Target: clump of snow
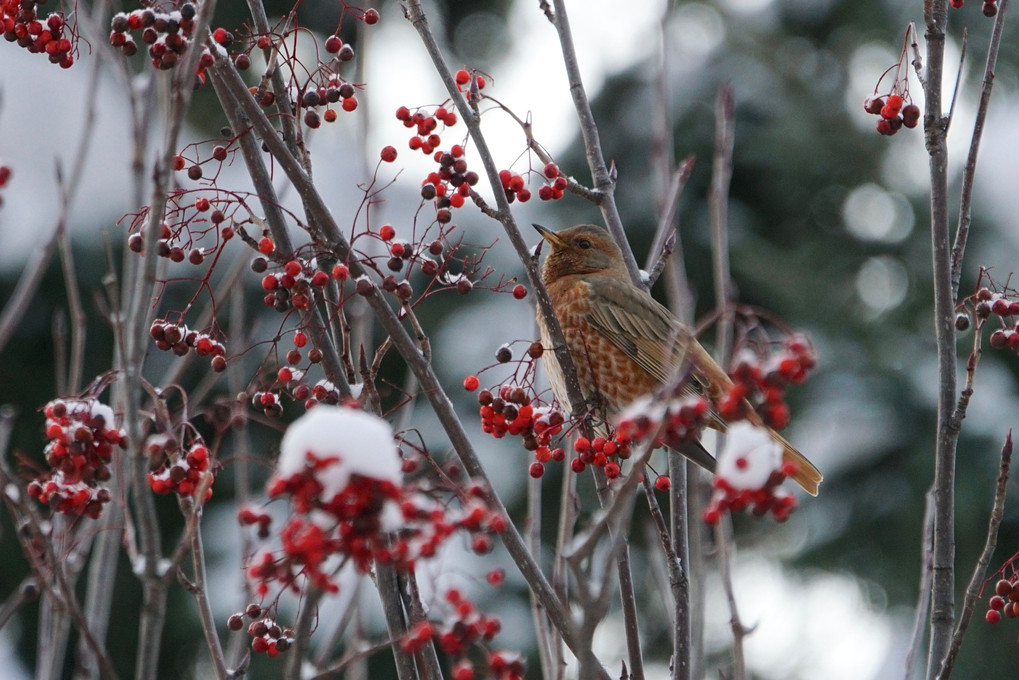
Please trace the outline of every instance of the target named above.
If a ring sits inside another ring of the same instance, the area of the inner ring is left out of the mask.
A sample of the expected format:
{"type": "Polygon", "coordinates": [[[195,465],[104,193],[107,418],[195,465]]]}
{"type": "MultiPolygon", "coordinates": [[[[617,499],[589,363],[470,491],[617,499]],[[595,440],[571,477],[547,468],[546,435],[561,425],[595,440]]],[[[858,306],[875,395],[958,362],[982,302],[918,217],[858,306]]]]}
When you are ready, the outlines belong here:
{"type": "Polygon", "coordinates": [[[728,426],[725,443],[718,455],[717,477],[724,479],[733,489],[760,489],[766,486],[773,473],[781,469],[783,448],[781,444],[771,437],[767,430],[743,421],[728,426]]]}
{"type": "Polygon", "coordinates": [[[302,472],[310,461],[320,468],[315,476],[323,486],[322,499],[330,499],[346,487],[352,473],[382,481],[389,481],[397,485],[401,483],[401,462],[390,424],[379,417],[358,409],[320,404],[295,421],[288,429],[283,437],[276,475],[284,480],[302,472]]]}

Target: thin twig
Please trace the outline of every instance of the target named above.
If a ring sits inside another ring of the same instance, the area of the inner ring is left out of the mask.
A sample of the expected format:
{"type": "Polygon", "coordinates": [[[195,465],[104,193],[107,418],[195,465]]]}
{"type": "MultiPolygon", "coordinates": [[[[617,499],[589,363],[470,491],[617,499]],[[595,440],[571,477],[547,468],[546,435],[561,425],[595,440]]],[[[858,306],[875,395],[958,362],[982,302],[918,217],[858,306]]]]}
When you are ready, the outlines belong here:
{"type": "Polygon", "coordinates": [[[963,171],[958,222],[952,253],[951,275],[952,297],[957,299],[961,277],[962,263],[972,218],[971,211],[973,187],[979,149],[985,124],[993,87],[997,58],[999,53],[1005,18],[1009,0],[999,0],[998,9],[989,44],[980,98],[977,110],[966,163],[963,171]]]}
{"type": "Polygon", "coordinates": [[[962,610],[954,632],[951,645],[938,674],[938,680],[948,680],[972,615],[975,604],[981,593],[983,579],[997,543],[998,530],[1003,517],[1012,448],[1011,429],[1008,434],[1001,450],[999,469],[992,508],[988,522],[988,527],[984,547],[976,564],[965,594],[962,610]]]}
{"type": "Polygon", "coordinates": [[[922,564],[917,603],[914,614],[914,621],[906,658],[904,680],[913,680],[923,641],[931,597],[930,596],[933,579],[933,559],[932,554],[934,501],[932,492],[928,492],[925,496],[924,528],[921,545],[922,564]]]}

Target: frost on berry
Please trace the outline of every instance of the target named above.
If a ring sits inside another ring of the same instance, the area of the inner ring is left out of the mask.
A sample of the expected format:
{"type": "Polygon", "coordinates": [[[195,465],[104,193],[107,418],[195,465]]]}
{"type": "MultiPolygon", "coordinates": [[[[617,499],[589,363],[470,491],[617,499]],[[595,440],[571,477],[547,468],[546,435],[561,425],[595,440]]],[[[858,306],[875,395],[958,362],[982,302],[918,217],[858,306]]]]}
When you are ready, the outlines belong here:
{"type": "Polygon", "coordinates": [[[741,421],[728,426],[724,448],[718,454],[711,500],[704,512],[704,519],[710,524],[717,522],[723,512],[736,512],[750,508],[755,515],[761,516],[770,512],[778,521],[784,521],[797,504],[793,495],[779,486],[793,471],[783,464],[783,446],[764,428],[741,421]]]}
{"type": "Polygon", "coordinates": [[[74,64],[78,40],[77,27],[73,20],[69,20],[63,11],[56,11],[44,16],[39,13],[44,0],[0,0],[0,32],[8,42],[13,42],[32,53],[45,54],[50,62],[66,69],[74,64]]]}
{"type": "Polygon", "coordinates": [[[100,516],[103,506],[111,499],[110,491],[102,484],[111,477],[110,465],[114,447],[126,445],[125,434],[115,426],[115,417],[111,408],[93,398],[68,398],[51,401],[43,408],[46,416],[45,433],[49,441],[44,451],[48,468],[27,486],[28,495],[58,512],[74,516],[85,515],[94,519],[100,516]]]}

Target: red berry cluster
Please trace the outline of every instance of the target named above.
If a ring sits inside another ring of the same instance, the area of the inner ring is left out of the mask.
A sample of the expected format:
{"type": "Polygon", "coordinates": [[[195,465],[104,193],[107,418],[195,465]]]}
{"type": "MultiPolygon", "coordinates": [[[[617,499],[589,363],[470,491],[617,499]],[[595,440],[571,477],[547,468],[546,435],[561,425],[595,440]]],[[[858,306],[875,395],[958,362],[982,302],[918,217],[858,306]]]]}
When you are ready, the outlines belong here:
{"type": "Polygon", "coordinates": [[[158,319],[153,321],[149,332],[150,336],[155,342],[157,348],[162,351],[171,351],[178,356],[185,356],[193,349],[198,356],[205,357],[212,357],[212,368],[218,372],[226,368],[225,346],[208,333],[191,330],[185,324],[169,322],[164,319],[158,319]]]}
{"type": "Polygon", "coordinates": [[[571,462],[571,469],[576,473],[582,473],[588,465],[599,466],[610,480],[616,478],[621,474],[620,462],[629,458],[631,454],[631,442],[617,433],[608,437],[597,436],[592,439],[582,436],[578,437],[574,443],[574,450],[577,455],[571,462]]]}
{"type": "MultiPolygon", "coordinates": [[[[329,283],[329,274],[308,262],[298,258],[286,261],[279,270],[264,275],[261,282],[262,287],[265,292],[264,304],[281,312],[287,312],[292,309],[307,310],[313,303],[316,289],[321,289],[329,283]]],[[[269,265],[269,260],[257,256],[251,263],[251,269],[257,273],[267,272],[269,265]]],[[[258,248],[264,252],[261,241],[258,248]]]]}
{"type": "MultiPolygon", "coordinates": [[[[967,301],[967,305],[972,307],[972,314],[976,317],[978,330],[988,318],[993,315],[999,318],[1002,327],[992,332],[989,339],[990,345],[996,349],[1007,348],[1019,353],[1019,299],[1012,299],[1008,293],[994,292],[986,287],[982,287],[967,301]]],[[[970,314],[961,311],[957,316],[955,322],[956,328],[961,331],[967,330],[970,325],[970,314]]]]}
{"type": "Polygon", "coordinates": [[[257,511],[249,507],[245,506],[238,511],[238,521],[241,526],[252,526],[257,525],[257,534],[260,539],[267,539],[270,535],[270,527],[272,520],[271,516],[267,513],[257,511]]]}
{"type": "Polygon", "coordinates": [[[455,74],[454,78],[458,88],[462,92],[466,86],[467,90],[465,95],[469,101],[471,94],[471,90],[476,86],[478,91],[484,89],[487,84],[486,80],[484,76],[475,72],[464,69],[460,69],[455,74]]]}
{"type": "Polygon", "coordinates": [[[522,203],[528,201],[531,197],[531,193],[527,187],[524,180],[521,176],[506,169],[499,170],[499,177],[507,199],[511,204],[515,199],[522,203]]]}
{"type": "MultiPolygon", "coordinates": [[[[0,189],[4,189],[7,185],[12,175],[12,170],[10,166],[0,162],[0,189]]],[[[2,207],[3,203],[2,195],[0,198],[0,207],[2,207]]]]}
{"type": "MultiPolygon", "coordinates": [[[[328,123],[336,122],[337,118],[337,111],[330,105],[339,103],[340,108],[344,111],[351,112],[357,108],[358,102],[354,85],[341,79],[337,76],[333,76],[322,86],[309,85],[304,91],[296,94],[292,103],[295,109],[301,108],[305,110],[303,120],[309,128],[318,128],[323,120],[328,123]],[[319,113],[320,107],[325,107],[323,113],[319,113]]],[[[351,51],[350,57],[354,56],[351,51]]]]}
{"type": "Polygon", "coordinates": [[[1019,574],[1014,574],[1010,579],[1002,578],[995,583],[995,594],[989,600],[985,619],[988,623],[995,624],[1000,622],[1003,615],[1008,618],[1019,618],[1019,574]]]}
{"type": "Polygon", "coordinates": [[[330,558],[338,556],[351,561],[360,572],[366,573],[375,562],[391,564],[400,569],[412,569],[416,559],[434,556],[443,542],[456,531],[463,530],[472,534],[472,549],[480,554],[492,550],[493,542],[487,532],[500,532],[506,528],[506,518],[492,512],[477,498],[468,503],[457,517],[445,506],[433,503],[413,488],[352,473],[347,484],[331,498],[323,498],[324,484],[319,478],[340,462],[337,457],[321,458],[309,454],[304,469],[286,478],[275,477],[267,490],[271,498],[288,496],[295,511],[280,532],[281,554],[264,552],[253,560],[246,570],[260,596],[265,596],[272,581],[300,591],[299,577],[304,577],[322,589],[333,592],[339,588],[332,580],[334,572],[330,558]]]}
{"type": "Polygon", "coordinates": [[[61,68],[70,68],[74,62],[72,52],[76,49],[77,37],[73,31],[73,27],[67,25],[66,17],[62,11],[50,13],[45,19],[40,18],[37,6],[45,4],[46,0],[0,0],[0,30],[8,42],[14,42],[34,53],[42,53],[47,55],[51,63],[59,64],[61,68]]]}
{"type": "Polygon", "coordinates": [[[894,134],[903,127],[914,128],[918,125],[921,113],[919,107],[908,100],[908,91],[904,97],[898,94],[890,94],[886,97],[874,96],[867,98],[864,103],[865,110],[869,113],[880,116],[876,129],[882,135],[889,136],[894,134]]]}
{"type": "MultiPolygon", "coordinates": [[[[985,16],[990,18],[996,16],[998,11],[998,4],[997,0],[983,0],[982,12],[985,16]]],[[[964,0],[950,0],[949,5],[955,9],[961,9],[964,5],[964,0]]]]}
{"type": "Polygon", "coordinates": [[[445,601],[452,610],[452,615],[441,624],[423,621],[412,627],[400,642],[401,648],[408,653],[414,653],[420,650],[433,639],[444,653],[458,659],[453,665],[451,677],[455,680],[472,680],[478,676],[503,680],[523,680],[525,667],[523,660],[518,654],[502,651],[487,652],[481,676],[476,675],[475,666],[468,657],[472,647],[488,642],[502,629],[498,618],[485,615],[457,589],[451,588],[445,594],[445,601]]]}
{"type": "Polygon", "coordinates": [[[470,188],[478,183],[480,177],[476,171],[468,170],[464,147],[455,143],[448,152],[438,150],[434,152],[434,159],[439,165],[439,169],[428,174],[422,184],[421,195],[426,200],[436,199],[437,219],[441,224],[448,223],[452,217],[449,208],[461,208],[470,194],[470,188]]]}
{"type": "Polygon", "coordinates": [[[766,424],[775,429],[785,428],[790,419],[790,411],[784,400],[784,391],[788,385],[803,383],[809,370],[816,366],[816,354],[808,340],[801,336],[792,336],[784,342],[782,350],[762,359],[759,355],[746,350],[739,355],[730,372],[734,385],[717,405],[718,414],[727,421],[740,420],[747,417],[746,409],[748,405],[756,410],[766,424]]]}
{"type": "Polygon", "coordinates": [[[429,114],[420,109],[413,112],[406,106],[400,106],[396,112],[396,118],[402,122],[406,128],[416,128],[416,134],[409,139],[408,145],[411,150],[419,150],[426,155],[432,154],[441,144],[441,136],[436,132],[439,122],[443,123],[446,128],[456,125],[458,121],[456,113],[441,106],[436,109],[434,113],[429,114]]]}
{"type": "Polygon", "coordinates": [[[714,490],[712,498],[703,513],[703,520],[710,525],[717,524],[724,512],[740,512],[750,508],[755,516],[762,516],[771,513],[778,522],[786,521],[796,506],[796,499],[791,493],[779,487],[787,478],[795,474],[795,466],[788,463],[783,465],[781,470],[773,471],[766,484],[759,489],[737,489],[725,479],[716,475],[712,482],[714,490]]]}
{"type": "Polygon", "coordinates": [[[557,200],[561,199],[568,184],[567,179],[561,175],[558,166],[554,163],[550,162],[544,166],[542,175],[550,182],[542,185],[539,189],[538,196],[540,200],[557,200]]]}
{"type": "Polygon", "coordinates": [[[161,460],[159,466],[148,474],[148,483],[153,492],[162,495],[174,493],[181,497],[191,497],[204,486],[204,502],[212,497],[212,486],[216,470],[207,447],[199,441],[194,442],[186,452],[182,451],[175,441],[164,436],[150,437],[146,447],[150,460],[161,460]]]}
{"type": "MultiPolygon", "coordinates": [[[[137,53],[138,47],[131,32],[141,30],[141,40],[148,46],[148,53],[154,67],[161,70],[171,69],[178,63],[190,45],[196,12],[195,4],[188,2],[181,5],[179,10],[164,12],[149,8],[135,10],[129,13],[120,12],[113,16],[111,22],[110,44],[119,49],[127,56],[132,56],[137,53]]],[[[195,74],[204,82],[204,71],[214,63],[214,57],[207,48],[203,48],[195,74]]]]}
{"type": "Polygon", "coordinates": [[[46,416],[45,434],[49,442],[44,450],[46,462],[50,469],[31,482],[27,489],[30,496],[58,512],[75,516],[86,515],[94,519],[100,515],[104,504],[111,499],[109,491],[100,484],[110,479],[111,473],[109,466],[114,446],[127,447],[124,433],[114,427],[114,413],[109,407],[92,398],[79,399],[57,399],[50,402],[43,408],[46,416]]]}
{"type": "Polygon", "coordinates": [[[630,442],[644,440],[654,436],[653,447],[666,445],[673,446],[690,439],[699,439],[711,409],[710,401],[700,396],[684,396],[663,402],[652,398],[641,399],[629,406],[619,419],[616,430],[616,437],[630,442]]]}
{"type": "Polygon", "coordinates": [[[259,605],[251,603],[243,613],[235,613],[228,618],[227,625],[230,630],[239,631],[244,628],[244,618],[253,619],[247,628],[248,634],[252,637],[251,646],[253,652],[266,655],[271,658],[276,657],[279,653],[287,651],[293,643],[293,631],[288,628],[281,627],[274,618],[270,617],[259,605]]]}

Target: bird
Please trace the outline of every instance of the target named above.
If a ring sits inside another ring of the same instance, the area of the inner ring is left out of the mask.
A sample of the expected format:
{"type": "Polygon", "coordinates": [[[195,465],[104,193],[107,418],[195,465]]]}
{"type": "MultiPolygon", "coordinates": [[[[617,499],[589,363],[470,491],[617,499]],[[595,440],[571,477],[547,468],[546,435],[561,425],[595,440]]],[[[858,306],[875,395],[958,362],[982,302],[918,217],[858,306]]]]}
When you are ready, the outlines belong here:
{"type": "MultiPolygon", "coordinates": [[[[541,278],[546,287],[572,359],[585,401],[600,410],[609,423],[634,401],[676,381],[682,371],[689,371],[684,389],[707,397],[716,406],[734,383],[697,340],[692,330],[642,288],[632,282],[618,245],[606,230],[594,224],[583,224],[555,231],[533,224],[550,249],[541,268],[541,278]]],[[[822,476],[817,468],[778,433],[768,427],[768,434],[783,447],[783,462],[792,462],[795,472],[792,477],[806,492],[816,496],[822,476]]],[[[572,410],[562,369],[552,350],[543,352],[542,361],[554,394],[563,409],[572,410]]],[[[675,447],[685,456],[713,473],[716,460],[697,442],[692,446],[675,447]]],[[[537,317],[543,348],[555,349],[540,308],[537,317]]],[[[724,431],[727,423],[713,409],[708,426],[724,431]]],[[[764,426],[758,413],[748,403],[744,411],[752,424],[764,426]]]]}

